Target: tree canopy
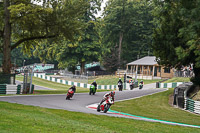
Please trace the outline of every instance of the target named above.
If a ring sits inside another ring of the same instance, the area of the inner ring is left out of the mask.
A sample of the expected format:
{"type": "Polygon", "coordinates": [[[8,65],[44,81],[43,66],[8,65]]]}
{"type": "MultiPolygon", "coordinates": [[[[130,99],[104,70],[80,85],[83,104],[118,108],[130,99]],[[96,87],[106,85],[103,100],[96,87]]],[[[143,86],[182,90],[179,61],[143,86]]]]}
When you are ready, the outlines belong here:
{"type": "Polygon", "coordinates": [[[154,19],[150,12],[153,8],[152,5],[144,0],[140,1],[130,0],[109,0],[107,6],[105,10],[103,21],[104,24],[102,28],[103,40],[102,39],[103,44],[109,48],[110,50],[105,54],[104,59],[104,64],[111,69],[115,70],[119,67],[123,67],[123,65],[134,60],[136,60],[138,55],[141,57],[146,56],[149,54],[147,53],[152,53],[151,44],[152,40],[153,24],[150,22],[154,19]],[[108,63],[114,61],[115,65],[113,65],[113,63],[108,63]],[[109,64],[112,64],[112,66],[109,66],[109,64]]]}
{"type": "Polygon", "coordinates": [[[75,34],[74,36],[74,40],[70,41],[65,39],[58,41],[55,43],[51,43],[45,42],[37,46],[36,47],[36,51],[35,49],[34,54],[35,56],[39,56],[44,63],[47,58],[58,60],[59,64],[58,64],[60,68],[67,68],[72,71],[74,72],[78,64],[81,65],[81,73],[85,73],[84,72],[85,63],[89,62],[98,61],[100,56],[101,48],[101,44],[99,43],[99,39],[96,27],[96,20],[95,15],[94,17],[96,11],[99,10],[101,2],[98,0],[89,0],[88,3],[87,9],[80,19],[83,23],[81,24],[85,26],[82,29],[81,34],[75,34]]]}
{"type": "Polygon", "coordinates": [[[153,43],[154,53],[160,63],[166,66],[179,68],[183,66],[191,65],[192,64],[194,68],[195,77],[191,80],[196,84],[200,84],[200,45],[199,40],[200,34],[199,30],[200,25],[199,21],[200,5],[200,0],[194,0],[190,1],[184,0],[177,1],[169,0],[165,1],[153,0],[156,7],[154,11],[156,28],[153,35],[153,43]]]}
{"type": "Polygon", "coordinates": [[[0,21],[0,39],[2,43],[0,45],[0,49],[3,53],[3,73],[10,73],[11,61],[10,56],[11,50],[12,50],[21,45],[24,51],[29,52],[33,45],[37,45],[40,40],[44,39],[48,39],[52,42],[53,41],[64,39],[69,40],[73,40],[75,35],[79,33],[84,25],[81,18],[86,11],[89,3],[84,0],[43,0],[42,4],[35,4],[42,1],[39,0],[4,0],[1,4],[0,18],[2,18],[0,21]],[[12,41],[12,46],[11,44],[12,41]]]}

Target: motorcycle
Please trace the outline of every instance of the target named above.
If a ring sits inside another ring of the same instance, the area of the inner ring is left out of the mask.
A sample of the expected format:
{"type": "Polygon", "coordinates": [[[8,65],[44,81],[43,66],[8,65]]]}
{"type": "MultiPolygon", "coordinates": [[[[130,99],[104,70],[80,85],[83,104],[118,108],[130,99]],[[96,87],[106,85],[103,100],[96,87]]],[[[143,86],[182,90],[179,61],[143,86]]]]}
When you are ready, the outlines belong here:
{"type": "Polygon", "coordinates": [[[90,86],[90,90],[89,95],[93,94],[94,96],[96,92],[96,90],[95,86],[91,84],[90,86]]]}
{"type": "Polygon", "coordinates": [[[141,83],[139,83],[139,89],[142,89],[143,88],[143,84],[141,83]]]}
{"type": "Polygon", "coordinates": [[[119,91],[122,91],[122,83],[119,82],[118,85],[119,91]]]}
{"type": "Polygon", "coordinates": [[[70,100],[70,98],[72,98],[74,94],[74,91],[71,89],[69,89],[66,97],[66,100],[70,100]]]}
{"type": "Polygon", "coordinates": [[[134,82],[130,82],[130,89],[133,90],[134,86],[134,82]]]}
{"type": "Polygon", "coordinates": [[[97,110],[97,112],[103,111],[105,113],[108,111],[112,104],[114,104],[114,100],[110,97],[108,97],[103,103],[98,105],[97,110]]]}

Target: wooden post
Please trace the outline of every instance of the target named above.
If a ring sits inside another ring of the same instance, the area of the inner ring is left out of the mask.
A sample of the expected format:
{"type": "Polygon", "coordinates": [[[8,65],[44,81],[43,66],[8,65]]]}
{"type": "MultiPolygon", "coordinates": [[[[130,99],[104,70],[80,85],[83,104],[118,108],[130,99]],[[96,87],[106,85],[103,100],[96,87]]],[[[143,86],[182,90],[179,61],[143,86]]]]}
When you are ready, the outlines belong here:
{"type": "Polygon", "coordinates": [[[153,80],[155,68],[155,66],[153,66],[152,78],[152,80],[153,80]]]}
{"type": "Polygon", "coordinates": [[[136,68],[135,81],[136,83],[137,79],[138,67],[138,66],[137,64],[136,68]]]}
{"type": "Polygon", "coordinates": [[[131,64],[131,72],[130,70],[132,77],[133,75],[133,66],[131,64]]]}
{"type": "Polygon", "coordinates": [[[142,66],[142,80],[143,78],[143,72],[144,66],[142,66]]]}
{"type": "Polygon", "coordinates": [[[133,73],[133,66],[131,66],[131,73],[133,73]]]}
{"type": "MultiPolygon", "coordinates": [[[[162,68],[163,67],[159,66],[160,70],[160,78],[161,76],[162,68]]],[[[161,77],[161,79],[162,79],[162,78],[161,77]]]]}

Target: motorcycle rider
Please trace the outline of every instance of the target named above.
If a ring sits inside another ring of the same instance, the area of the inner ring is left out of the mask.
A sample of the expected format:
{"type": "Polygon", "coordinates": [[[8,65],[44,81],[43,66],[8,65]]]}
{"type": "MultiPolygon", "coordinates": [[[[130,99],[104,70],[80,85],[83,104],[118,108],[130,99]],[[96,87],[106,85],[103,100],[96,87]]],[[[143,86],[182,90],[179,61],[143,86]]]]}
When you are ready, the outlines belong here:
{"type": "Polygon", "coordinates": [[[76,91],[76,86],[74,84],[73,86],[68,89],[70,90],[71,88],[73,92],[74,91],[73,95],[71,96],[73,96],[76,91]]]}
{"type": "Polygon", "coordinates": [[[139,89],[142,89],[144,84],[143,80],[141,80],[139,84],[139,89]]]}
{"type": "Polygon", "coordinates": [[[114,103],[114,99],[115,91],[111,91],[110,93],[106,93],[103,97],[102,101],[99,103],[101,104],[106,100],[107,100],[109,96],[112,98],[112,99],[114,103]]]}
{"type": "Polygon", "coordinates": [[[95,86],[95,93],[97,89],[97,84],[95,80],[92,84],[93,85],[95,86]]]}
{"type": "Polygon", "coordinates": [[[132,78],[129,80],[129,84],[130,83],[133,81],[132,78]]]}
{"type": "Polygon", "coordinates": [[[144,85],[143,79],[142,81],[141,79],[140,84],[144,85]]]}
{"type": "Polygon", "coordinates": [[[129,81],[130,85],[132,83],[134,83],[132,79],[130,79],[129,81]]]}
{"type": "Polygon", "coordinates": [[[118,83],[118,88],[122,87],[123,90],[123,83],[120,77],[118,83]],[[120,85],[119,86],[119,84],[120,84],[120,85]]]}
{"type": "Polygon", "coordinates": [[[129,81],[130,87],[131,89],[131,86],[135,85],[134,84],[134,82],[131,78],[129,81]]]}

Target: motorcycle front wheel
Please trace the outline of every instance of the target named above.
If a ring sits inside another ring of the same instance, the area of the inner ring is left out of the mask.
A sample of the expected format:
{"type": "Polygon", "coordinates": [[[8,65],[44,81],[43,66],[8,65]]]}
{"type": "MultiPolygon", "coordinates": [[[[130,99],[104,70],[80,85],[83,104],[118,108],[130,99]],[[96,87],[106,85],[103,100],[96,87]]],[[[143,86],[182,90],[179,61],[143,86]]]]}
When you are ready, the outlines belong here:
{"type": "Polygon", "coordinates": [[[100,103],[97,107],[97,112],[100,112],[100,103]]]}
{"type": "Polygon", "coordinates": [[[109,104],[106,104],[104,108],[104,113],[105,113],[109,110],[110,106],[109,104]]]}

